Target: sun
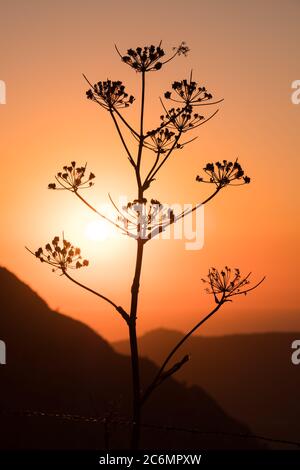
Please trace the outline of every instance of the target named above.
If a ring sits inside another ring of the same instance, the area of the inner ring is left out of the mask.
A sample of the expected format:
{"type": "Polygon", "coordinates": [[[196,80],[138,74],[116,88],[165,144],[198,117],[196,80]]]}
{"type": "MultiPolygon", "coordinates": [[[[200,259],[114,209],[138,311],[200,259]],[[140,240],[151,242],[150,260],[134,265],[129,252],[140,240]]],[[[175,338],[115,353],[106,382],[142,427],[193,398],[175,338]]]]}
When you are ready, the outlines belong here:
{"type": "Polygon", "coordinates": [[[103,241],[111,237],[112,233],[112,230],[110,225],[107,221],[103,220],[98,220],[100,221],[92,221],[87,224],[85,231],[85,235],[88,240],[95,241],[103,241]]]}

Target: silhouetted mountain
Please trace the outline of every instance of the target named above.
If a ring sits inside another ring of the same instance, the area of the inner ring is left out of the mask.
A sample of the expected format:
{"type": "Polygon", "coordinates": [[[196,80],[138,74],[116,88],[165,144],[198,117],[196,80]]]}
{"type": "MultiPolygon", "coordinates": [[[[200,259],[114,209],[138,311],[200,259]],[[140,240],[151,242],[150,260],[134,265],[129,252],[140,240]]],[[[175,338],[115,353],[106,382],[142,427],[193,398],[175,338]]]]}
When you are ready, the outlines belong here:
{"type": "MultiPolygon", "coordinates": [[[[188,385],[195,384],[202,387],[231,415],[247,424],[255,434],[270,436],[274,438],[300,441],[300,408],[298,400],[298,392],[300,388],[300,366],[293,365],[291,361],[292,350],[291,345],[295,339],[300,339],[300,332],[282,333],[246,334],[218,337],[193,336],[184,345],[174,360],[181,358],[185,354],[191,354],[191,359],[176,376],[177,380],[185,381],[188,385]]],[[[183,336],[181,332],[160,329],[149,332],[140,338],[140,354],[160,364],[170,350],[183,336]]],[[[128,344],[126,340],[113,344],[116,350],[123,353],[128,353],[128,344]]]]}
{"type": "MultiPolygon", "coordinates": [[[[109,447],[128,447],[129,428],[127,423],[130,409],[130,363],[128,357],[115,352],[111,346],[88,327],[81,323],[49,309],[45,302],[27,286],[4,268],[0,268],[0,338],[7,344],[7,364],[0,367],[0,425],[2,429],[0,443],[0,448],[66,448],[70,449],[89,448],[99,449],[104,447],[105,428],[102,422],[82,419],[84,417],[109,416],[109,447]]],[[[221,433],[249,434],[248,428],[228,416],[208,394],[196,386],[187,387],[174,380],[169,380],[151,397],[144,410],[144,423],[159,425],[192,428],[221,433]]],[[[143,430],[142,446],[150,448],[260,448],[258,441],[211,434],[194,434],[181,431],[172,431],[147,429],[143,430]]],[[[142,363],[142,381],[148,384],[157,370],[152,362],[145,359],[142,363]]]]}

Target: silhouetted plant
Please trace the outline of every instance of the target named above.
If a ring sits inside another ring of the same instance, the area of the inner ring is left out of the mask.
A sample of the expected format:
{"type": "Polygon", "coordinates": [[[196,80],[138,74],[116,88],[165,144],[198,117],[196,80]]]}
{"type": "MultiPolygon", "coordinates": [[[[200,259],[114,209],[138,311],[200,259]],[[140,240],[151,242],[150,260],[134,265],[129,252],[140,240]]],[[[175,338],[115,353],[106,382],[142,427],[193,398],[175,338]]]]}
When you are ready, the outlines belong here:
{"type": "Polygon", "coordinates": [[[135,70],[141,77],[141,100],[139,130],[135,129],[123,115],[121,111],[134,103],[135,98],[126,92],[122,82],[109,80],[98,82],[94,85],[84,76],[90,86],[86,94],[87,98],[109,112],[128,159],[134,169],[137,188],[137,198],[120,209],[109,196],[116,213],[116,220],[111,219],[99,211],[84,198],[79,191],[92,187],[95,176],[92,172],[87,172],[86,165],[78,167],[74,161],[55,176],[55,182],[49,184],[49,190],[67,190],[73,193],[90,209],[113,225],[123,233],[136,240],[136,253],[135,270],[131,290],[131,304],[128,312],[110,299],[77,281],[69,273],[70,269],[88,266],[88,260],[82,260],[80,251],[63,238],[61,246],[59,237],[55,237],[51,243],[31,253],[76,284],[111,304],[122,317],[128,326],[131,354],[133,399],[132,404],[132,428],[131,445],[134,450],[139,446],[142,406],[156,388],[168,378],[178,371],[189,359],[187,355],[167,369],[167,366],[177,350],[192,334],[227,302],[232,301],[233,296],[246,294],[257,287],[264,279],[250,288],[249,283],[250,273],[243,278],[238,269],[232,270],[227,267],[220,271],[214,268],[210,269],[204,282],[208,284],[207,292],[213,295],[217,305],[209,314],[198,322],[175,346],[165,360],[153,381],[145,390],[141,390],[138,347],[136,327],[140,280],[144,248],[149,241],[170,226],[195,211],[215,197],[224,187],[248,184],[250,180],[237,160],[233,162],[226,161],[206,164],[204,171],[209,179],[197,176],[196,181],[213,184],[216,188],[208,197],[191,208],[180,213],[176,213],[155,199],[147,200],[145,193],[156,179],[158,174],[175,150],[181,149],[197,137],[182,141],[182,136],[210,120],[217,113],[218,109],[207,117],[197,112],[197,108],[218,103],[223,100],[212,101],[212,94],[193,80],[191,73],[189,79],[172,82],[172,90],[164,93],[165,100],[178,104],[168,110],[162,99],[163,113],[156,128],[145,131],[144,126],[146,77],[148,72],[156,72],[177,56],[186,55],[190,50],[183,41],[178,47],[173,48],[173,53],[167,58],[161,44],[129,49],[124,56],[116,49],[123,62],[135,70]],[[142,170],[143,150],[154,152],[155,157],[145,173],[142,170]],[[132,137],[137,143],[137,149],[134,155],[125,139],[123,128],[129,130],[132,137]]]}
{"type": "Polygon", "coordinates": [[[62,172],[58,172],[55,178],[58,183],[51,183],[48,185],[48,189],[58,189],[67,190],[75,192],[80,188],[81,189],[92,187],[94,183],[92,181],[95,177],[94,173],[90,173],[88,177],[85,176],[86,172],[86,165],[81,167],[76,167],[76,162],[72,161],[70,166],[64,166],[62,172]]]}
{"type": "Polygon", "coordinates": [[[237,160],[234,162],[229,162],[223,159],[223,162],[209,163],[203,168],[204,172],[210,177],[209,180],[205,180],[204,178],[197,175],[196,180],[197,182],[211,183],[215,184],[218,188],[221,188],[229,185],[236,186],[250,183],[250,178],[244,175],[244,172],[241,166],[237,160]],[[238,183],[233,183],[234,181],[238,181],[238,183]]]}
{"type": "Polygon", "coordinates": [[[130,97],[125,91],[125,87],[121,81],[112,81],[108,80],[103,82],[99,82],[92,87],[92,89],[88,90],[86,93],[87,98],[92,100],[96,102],[105,109],[122,108],[127,107],[134,102],[134,98],[131,94],[130,97]]]}
{"type": "Polygon", "coordinates": [[[240,272],[237,268],[233,270],[226,266],[223,270],[219,271],[215,267],[210,268],[206,279],[201,280],[209,285],[205,290],[208,293],[213,295],[217,305],[207,316],[202,319],[178,342],[167,356],[155,378],[145,392],[142,398],[142,402],[144,403],[156,388],[169,377],[179,370],[189,359],[188,355],[184,356],[182,360],[176,363],[170,369],[166,370],[166,367],[174,355],[187,339],[211,317],[227,302],[231,302],[231,297],[244,294],[245,295],[249,292],[255,289],[263,282],[264,278],[253,286],[250,288],[250,280],[249,280],[251,273],[249,273],[244,277],[241,276],[240,272]]]}
{"type": "Polygon", "coordinates": [[[249,273],[244,277],[242,277],[238,268],[236,268],[233,270],[227,266],[223,270],[219,271],[216,268],[212,267],[209,271],[206,279],[202,279],[203,282],[209,284],[209,288],[206,288],[206,292],[214,295],[215,302],[218,304],[225,301],[229,301],[230,298],[237,295],[246,294],[250,291],[256,288],[263,281],[261,281],[253,287],[249,288],[247,287],[250,283],[249,276],[250,278],[251,273],[249,273]]]}
{"type": "Polygon", "coordinates": [[[57,236],[55,236],[51,243],[46,243],[44,250],[41,246],[35,253],[30,252],[33,254],[42,262],[46,263],[53,267],[53,271],[60,270],[64,273],[68,269],[79,269],[83,267],[87,267],[89,265],[89,261],[85,259],[82,260],[81,252],[80,248],[76,248],[69,242],[63,238],[60,246],[60,238],[57,236]]]}

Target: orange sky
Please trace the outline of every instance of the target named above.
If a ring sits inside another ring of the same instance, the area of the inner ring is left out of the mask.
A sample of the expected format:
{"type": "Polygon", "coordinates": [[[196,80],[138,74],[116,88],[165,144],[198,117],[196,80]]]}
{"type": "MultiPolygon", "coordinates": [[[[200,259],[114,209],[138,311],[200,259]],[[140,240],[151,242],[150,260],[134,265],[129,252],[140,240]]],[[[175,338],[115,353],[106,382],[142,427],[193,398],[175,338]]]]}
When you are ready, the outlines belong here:
{"type": "MultiPolygon", "coordinates": [[[[135,243],[131,240],[89,241],[85,235],[86,227],[95,217],[69,193],[47,191],[47,185],[62,166],[72,160],[84,163],[96,174],[95,187],[85,194],[96,206],[107,202],[108,191],[117,199],[119,195],[135,196],[134,176],[107,113],[85,99],[86,85],[81,74],[85,73],[93,82],[110,78],[123,80],[131,94],[139,96],[139,76],[119,60],[114,49],[114,42],[122,49],[162,41],[168,50],[185,40],[192,51],[187,58],[179,57],[159,72],[148,75],[146,113],[149,127],[154,126],[161,112],[158,99],[174,80],[185,78],[193,67],[194,77],[218,98],[224,98],[219,114],[197,132],[199,138],[183,150],[174,154],[148,195],[164,202],[188,203],[197,202],[210,192],[210,186],[196,184],[195,177],[207,162],[238,157],[252,181],[249,186],[226,189],[205,208],[205,245],[201,251],[185,251],[183,241],[157,241],[147,244],[142,279],[139,321],[139,333],[160,326],[185,330],[210,309],[213,300],[204,295],[201,279],[210,266],[230,265],[253,271],[257,279],[267,275],[266,283],[260,289],[228,306],[202,330],[202,334],[220,334],[239,331],[299,329],[300,321],[296,314],[298,289],[297,230],[298,207],[295,190],[298,180],[300,106],[291,103],[291,82],[300,78],[299,57],[299,29],[300,3],[296,1],[178,1],[126,2],[35,0],[2,0],[0,8],[0,77],[7,85],[7,105],[0,105],[0,154],[2,169],[0,191],[1,201],[0,262],[33,287],[52,307],[86,322],[110,340],[126,336],[126,328],[112,309],[40,264],[25,251],[24,244],[36,249],[63,230],[70,240],[80,245],[91,262],[89,269],[76,272],[77,279],[113,298],[119,304],[128,307],[130,286],[134,265],[135,243]]],[[[127,114],[136,123],[138,99],[127,114]]]]}

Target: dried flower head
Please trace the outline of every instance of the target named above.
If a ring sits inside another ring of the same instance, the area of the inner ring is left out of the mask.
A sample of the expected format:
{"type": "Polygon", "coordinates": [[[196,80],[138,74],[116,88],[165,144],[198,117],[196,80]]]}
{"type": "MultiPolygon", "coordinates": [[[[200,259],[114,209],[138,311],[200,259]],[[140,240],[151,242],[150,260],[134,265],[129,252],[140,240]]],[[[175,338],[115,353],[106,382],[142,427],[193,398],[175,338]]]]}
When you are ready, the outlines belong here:
{"type": "Polygon", "coordinates": [[[228,301],[230,297],[243,294],[246,295],[249,291],[253,290],[257,287],[263,282],[264,278],[258,283],[251,288],[247,287],[250,283],[249,278],[251,273],[243,277],[242,277],[238,268],[232,269],[227,266],[219,272],[216,268],[212,267],[209,271],[206,279],[202,279],[202,281],[210,286],[205,289],[207,293],[214,295],[215,302],[218,304],[222,302],[228,301]]]}
{"type": "Polygon", "coordinates": [[[135,232],[139,238],[148,239],[149,237],[149,231],[155,228],[162,232],[163,226],[167,223],[173,223],[175,218],[173,210],[163,205],[160,201],[153,199],[149,201],[145,198],[140,199],[142,200],[136,199],[129,203],[120,210],[119,211],[118,221],[124,224],[125,229],[131,232],[135,232]],[[162,230],[159,230],[160,226],[162,230]]]}
{"type": "Polygon", "coordinates": [[[172,56],[165,60],[161,60],[165,55],[165,51],[161,48],[161,43],[157,46],[153,45],[128,49],[126,55],[122,55],[116,46],[116,49],[123,62],[124,62],[138,72],[142,72],[157,71],[161,69],[163,65],[175,58],[175,56],[183,55],[185,56],[189,53],[189,49],[183,41],[178,47],[174,47],[173,50],[174,51],[172,56]]]}
{"type": "MultiPolygon", "coordinates": [[[[144,146],[149,149],[154,151],[156,153],[162,154],[169,150],[174,144],[176,138],[175,133],[166,127],[162,129],[160,128],[148,132],[147,134],[150,138],[149,142],[144,141],[144,146]]],[[[178,148],[181,146],[178,144],[178,148]]]]}
{"type": "Polygon", "coordinates": [[[132,104],[135,98],[131,95],[125,92],[125,87],[121,81],[114,81],[108,80],[106,81],[101,81],[92,86],[86,93],[87,98],[97,103],[104,108],[108,110],[112,110],[115,108],[123,108],[127,107],[132,104]]]}
{"type": "Polygon", "coordinates": [[[78,269],[89,265],[89,261],[85,259],[82,261],[81,251],[79,248],[75,247],[69,242],[62,237],[61,243],[59,237],[55,236],[51,243],[46,244],[44,249],[40,247],[36,252],[29,251],[37,257],[41,262],[45,262],[51,266],[53,271],[60,270],[64,273],[69,269],[78,269]]]}
{"type": "Polygon", "coordinates": [[[210,177],[208,181],[198,175],[195,180],[199,182],[209,183],[216,184],[217,188],[221,188],[229,185],[234,186],[238,186],[250,183],[250,178],[244,175],[244,172],[241,166],[237,160],[234,162],[223,160],[223,162],[209,163],[203,168],[206,174],[210,177]],[[237,184],[233,182],[238,181],[237,184]]]}
{"type": "Polygon", "coordinates": [[[182,133],[183,133],[196,128],[204,122],[205,118],[201,115],[197,113],[192,113],[192,106],[187,106],[183,108],[171,108],[170,110],[166,111],[166,115],[161,115],[161,126],[165,126],[166,122],[170,128],[182,133]]]}
{"type": "Polygon", "coordinates": [[[178,56],[182,55],[187,56],[190,51],[189,47],[186,45],[185,41],[182,41],[180,45],[177,47],[173,47],[173,51],[175,51],[178,56]]]}
{"type": "Polygon", "coordinates": [[[58,172],[55,178],[58,184],[54,183],[50,183],[48,186],[48,189],[53,189],[68,190],[76,193],[78,189],[85,189],[90,187],[94,184],[92,180],[96,177],[91,171],[88,177],[86,177],[86,165],[83,167],[76,167],[76,161],[72,161],[70,166],[64,166],[62,172],[58,172]]]}
{"type": "Polygon", "coordinates": [[[173,92],[169,91],[165,92],[164,97],[178,103],[184,103],[187,105],[199,106],[200,105],[207,102],[212,99],[212,94],[207,92],[205,87],[198,86],[197,82],[192,80],[192,73],[190,79],[190,80],[185,79],[180,81],[173,82],[172,86],[173,92]],[[175,94],[175,97],[172,96],[175,94]]]}

